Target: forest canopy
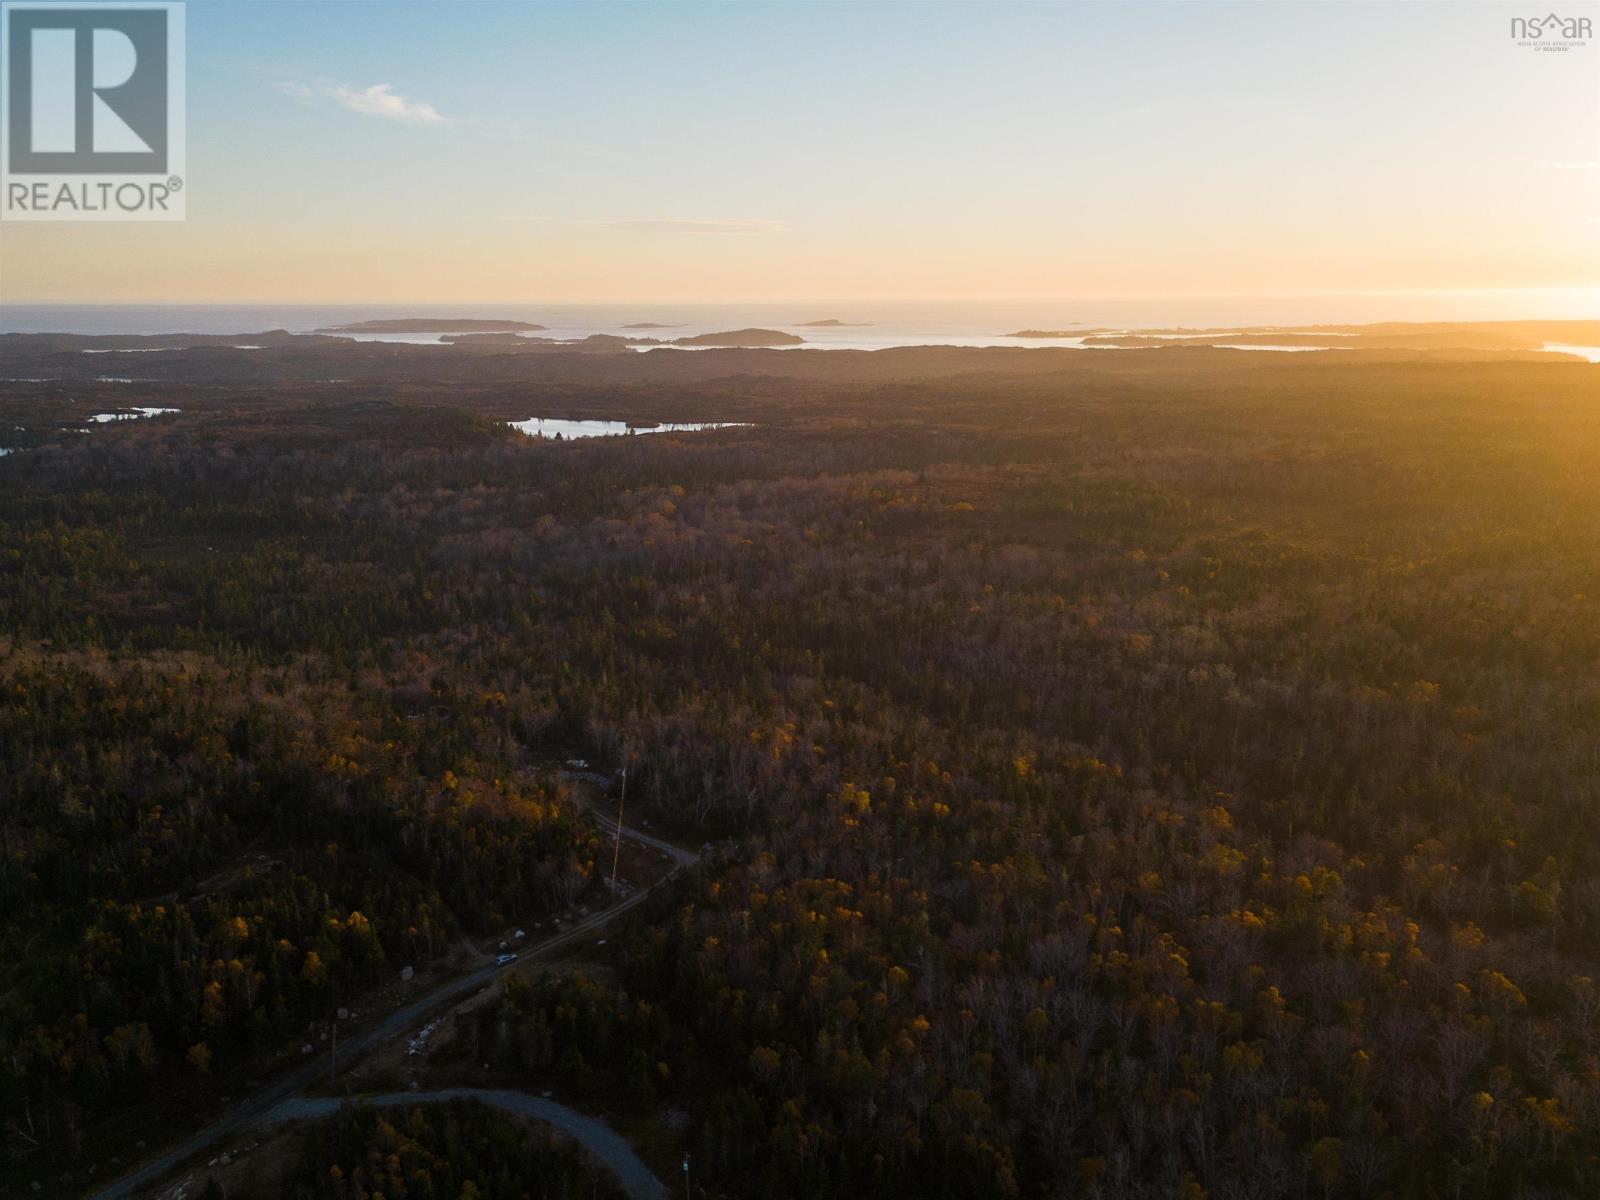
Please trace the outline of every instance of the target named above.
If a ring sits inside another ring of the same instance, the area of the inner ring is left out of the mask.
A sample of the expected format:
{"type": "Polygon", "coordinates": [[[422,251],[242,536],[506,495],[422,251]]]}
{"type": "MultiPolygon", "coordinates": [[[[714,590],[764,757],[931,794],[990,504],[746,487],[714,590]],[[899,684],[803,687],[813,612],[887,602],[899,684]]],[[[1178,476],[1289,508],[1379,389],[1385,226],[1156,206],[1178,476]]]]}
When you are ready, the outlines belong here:
{"type": "MultiPolygon", "coordinates": [[[[431,383],[226,387],[204,378],[130,385],[1,384],[26,448],[0,461],[0,962],[0,1139],[10,1180],[83,1160],[154,1113],[201,1110],[227,1081],[267,1073],[328,1010],[403,968],[442,961],[454,940],[561,913],[593,886],[606,848],[549,764],[575,755],[630,772],[630,797],[684,841],[729,847],[649,903],[604,950],[606,974],[511,982],[473,1025],[480,1056],[590,1106],[627,1115],[681,1109],[700,1196],[1548,1197],[1600,1190],[1600,672],[1600,369],[1573,362],[1403,360],[1194,350],[1001,359],[990,351],[929,355],[917,369],[823,367],[689,379],[687,365],[530,368],[527,377],[431,383]],[[568,442],[528,440],[504,424],[531,416],[745,422],[741,427],[568,442]],[[63,433],[109,400],[181,411],[63,433]]],[[[440,1146],[396,1113],[350,1117],[328,1144],[440,1146]]],[[[307,1174],[300,1195],[351,1195],[307,1174]]]]}

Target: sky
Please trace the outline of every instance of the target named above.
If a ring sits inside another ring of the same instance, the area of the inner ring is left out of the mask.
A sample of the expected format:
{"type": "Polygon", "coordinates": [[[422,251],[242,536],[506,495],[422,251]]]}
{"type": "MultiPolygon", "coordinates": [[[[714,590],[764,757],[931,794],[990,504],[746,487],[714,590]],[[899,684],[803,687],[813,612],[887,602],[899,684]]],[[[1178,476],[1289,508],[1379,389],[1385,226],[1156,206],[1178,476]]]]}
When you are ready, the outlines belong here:
{"type": "MultiPolygon", "coordinates": [[[[0,302],[608,302],[895,298],[926,299],[1576,288],[1600,301],[1600,40],[1559,55],[1518,47],[1508,29],[1530,4],[1202,3],[450,3],[191,0],[188,6],[188,219],[182,223],[0,224],[0,302]]],[[[1561,3],[1562,12],[1600,22],[1600,4],[1561,3]]]]}

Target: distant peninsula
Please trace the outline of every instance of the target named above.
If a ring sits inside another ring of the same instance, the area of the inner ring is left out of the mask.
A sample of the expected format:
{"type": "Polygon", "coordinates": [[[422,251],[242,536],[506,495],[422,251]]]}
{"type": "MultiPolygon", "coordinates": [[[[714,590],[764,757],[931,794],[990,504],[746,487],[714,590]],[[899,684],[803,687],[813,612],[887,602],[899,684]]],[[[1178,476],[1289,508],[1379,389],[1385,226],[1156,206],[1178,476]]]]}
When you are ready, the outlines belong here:
{"type": "Polygon", "coordinates": [[[1304,350],[1465,351],[1500,353],[1532,351],[1561,353],[1563,345],[1585,347],[1600,344],[1600,322],[1589,320],[1456,322],[1252,326],[1209,328],[1166,327],[1138,329],[1086,328],[1071,330],[1023,330],[1005,336],[1034,339],[1079,339],[1085,347],[1132,349],[1200,349],[1207,348],[1304,350]]]}
{"type": "Polygon", "coordinates": [[[669,344],[683,346],[726,347],[762,347],[791,346],[804,344],[805,339],[786,332],[757,328],[746,328],[741,330],[703,334],[675,339],[669,344]]]}
{"type": "Polygon", "coordinates": [[[449,345],[471,348],[514,349],[521,352],[611,352],[658,347],[695,347],[760,348],[804,345],[804,338],[786,332],[756,328],[745,329],[708,333],[667,340],[650,337],[597,333],[578,339],[556,339],[525,336],[516,332],[502,331],[441,334],[440,340],[449,345]]]}
{"type": "Polygon", "coordinates": [[[516,332],[508,331],[494,331],[492,332],[448,333],[442,335],[440,339],[444,343],[457,344],[467,343],[482,345],[508,345],[551,344],[551,339],[535,338],[528,338],[516,332]]]}
{"type": "Polygon", "coordinates": [[[484,319],[405,318],[370,320],[320,328],[317,333],[402,333],[435,332],[443,333],[532,332],[542,331],[548,328],[542,325],[516,321],[484,319]]]}
{"type": "Polygon", "coordinates": [[[1060,339],[1080,337],[1093,334],[1102,334],[1116,332],[1108,328],[1082,328],[1073,330],[1052,330],[1026,329],[1010,333],[1003,336],[1018,338],[1045,339],[1060,339]]]}
{"type": "Polygon", "coordinates": [[[679,327],[674,325],[650,322],[639,322],[637,323],[625,324],[620,328],[632,330],[654,330],[674,328],[679,327]]]}
{"type": "Polygon", "coordinates": [[[831,318],[798,323],[798,327],[809,328],[831,328],[854,327],[867,327],[871,323],[859,322],[847,322],[837,319],[831,318]]]}

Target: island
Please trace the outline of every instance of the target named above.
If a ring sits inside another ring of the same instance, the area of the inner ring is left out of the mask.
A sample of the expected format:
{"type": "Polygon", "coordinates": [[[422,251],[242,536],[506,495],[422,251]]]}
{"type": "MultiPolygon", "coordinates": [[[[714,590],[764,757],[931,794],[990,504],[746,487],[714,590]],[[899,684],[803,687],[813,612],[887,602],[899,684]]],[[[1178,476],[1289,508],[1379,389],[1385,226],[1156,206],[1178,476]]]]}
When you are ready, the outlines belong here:
{"type": "Polygon", "coordinates": [[[764,347],[804,345],[804,338],[786,332],[757,328],[746,328],[741,330],[701,334],[675,339],[668,344],[682,346],[727,347],[764,347]]]}
{"type": "Polygon", "coordinates": [[[639,322],[637,323],[625,324],[620,328],[632,330],[653,330],[675,328],[679,326],[674,325],[650,322],[639,322]]]}
{"type": "Polygon", "coordinates": [[[871,323],[857,322],[847,322],[837,319],[831,318],[798,323],[799,327],[812,328],[833,328],[856,327],[866,327],[871,323]]]}
{"type": "Polygon", "coordinates": [[[499,332],[535,332],[547,330],[543,325],[517,321],[484,319],[433,318],[398,318],[369,320],[321,328],[315,331],[319,333],[413,333],[425,332],[454,333],[499,332]]]}

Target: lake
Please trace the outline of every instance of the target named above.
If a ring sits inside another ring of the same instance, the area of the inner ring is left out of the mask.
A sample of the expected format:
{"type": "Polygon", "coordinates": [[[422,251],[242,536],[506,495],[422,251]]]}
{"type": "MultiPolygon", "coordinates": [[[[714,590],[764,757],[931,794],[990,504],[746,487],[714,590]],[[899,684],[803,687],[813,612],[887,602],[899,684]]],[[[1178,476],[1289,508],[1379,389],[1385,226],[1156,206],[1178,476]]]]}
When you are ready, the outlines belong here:
{"type": "Polygon", "coordinates": [[[94,414],[88,419],[92,422],[101,423],[148,418],[163,415],[175,414],[181,411],[175,408],[151,407],[133,407],[120,412],[94,414]]]}
{"type": "Polygon", "coordinates": [[[625,421],[601,420],[579,420],[533,418],[509,423],[512,427],[531,437],[571,439],[645,434],[667,432],[686,432],[717,428],[740,427],[740,423],[722,422],[667,422],[646,426],[634,426],[625,421]]]}

